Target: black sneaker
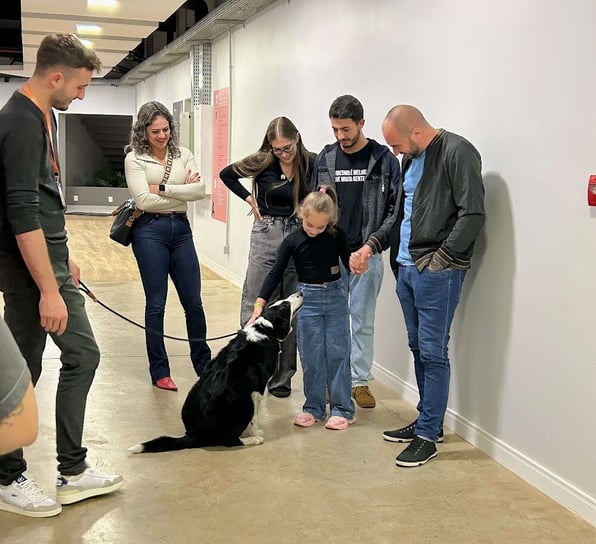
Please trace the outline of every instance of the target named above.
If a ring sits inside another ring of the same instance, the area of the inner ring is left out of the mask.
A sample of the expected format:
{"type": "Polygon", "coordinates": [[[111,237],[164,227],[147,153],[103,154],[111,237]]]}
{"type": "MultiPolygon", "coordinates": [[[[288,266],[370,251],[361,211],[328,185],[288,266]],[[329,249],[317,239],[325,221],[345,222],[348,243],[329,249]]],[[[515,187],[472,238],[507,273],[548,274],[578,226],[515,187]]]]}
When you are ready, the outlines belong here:
{"type": "Polygon", "coordinates": [[[269,388],[269,393],[274,396],[278,398],[286,398],[290,396],[291,392],[292,391],[288,388],[282,387],[278,387],[270,389],[269,388]]]}
{"type": "MultiPolygon", "coordinates": [[[[382,436],[384,440],[388,441],[393,442],[403,443],[410,442],[414,439],[415,435],[414,433],[417,422],[416,420],[405,427],[390,431],[384,431],[382,436]]],[[[437,442],[443,442],[444,438],[443,428],[441,427],[440,433],[437,442]]]]}
{"type": "Polygon", "coordinates": [[[417,436],[415,436],[411,442],[396,458],[396,466],[411,467],[421,466],[436,456],[437,456],[437,451],[435,443],[417,436]]]}

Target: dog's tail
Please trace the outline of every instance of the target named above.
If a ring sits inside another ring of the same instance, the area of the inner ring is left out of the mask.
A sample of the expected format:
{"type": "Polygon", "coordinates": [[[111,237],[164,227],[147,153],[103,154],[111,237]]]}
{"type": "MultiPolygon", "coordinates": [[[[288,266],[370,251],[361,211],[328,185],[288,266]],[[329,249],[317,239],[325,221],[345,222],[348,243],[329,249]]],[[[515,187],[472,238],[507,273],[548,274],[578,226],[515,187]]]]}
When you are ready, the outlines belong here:
{"type": "Polygon", "coordinates": [[[176,437],[162,436],[149,441],[138,444],[129,448],[128,451],[135,453],[153,453],[183,450],[183,449],[200,447],[199,442],[187,435],[180,437],[176,437]]]}

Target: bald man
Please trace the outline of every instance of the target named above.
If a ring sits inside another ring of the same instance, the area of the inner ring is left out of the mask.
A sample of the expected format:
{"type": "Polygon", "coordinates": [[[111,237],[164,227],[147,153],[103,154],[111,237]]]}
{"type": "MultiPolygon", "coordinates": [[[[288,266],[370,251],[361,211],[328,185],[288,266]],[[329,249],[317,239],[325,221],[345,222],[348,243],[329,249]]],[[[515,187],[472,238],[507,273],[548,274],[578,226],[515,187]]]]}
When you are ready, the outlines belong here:
{"type": "Polygon", "coordinates": [[[413,354],[416,378],[419,391],[418,419],[405,427],[383,433],[384,440],[410,443],[396,458],[397,466],[412,467],[422,465],[437,455],[436,442],[443,442],[443,420],[447,405],[450,375],[448,352],[449,331],[459,299],[465,275],[470,263],[475,241],[485,221],[484,196],[480,154],[471,143],[459,135],[431,126],[416,107],[400,104],[390,110],[382,125],[384,138],[396,156],[403,154],[402,173],[396,207],[397,216],[391,236],[390,262],[397,279],[396,290],[402,309],[407,330],[409,346],[413,354]]]}

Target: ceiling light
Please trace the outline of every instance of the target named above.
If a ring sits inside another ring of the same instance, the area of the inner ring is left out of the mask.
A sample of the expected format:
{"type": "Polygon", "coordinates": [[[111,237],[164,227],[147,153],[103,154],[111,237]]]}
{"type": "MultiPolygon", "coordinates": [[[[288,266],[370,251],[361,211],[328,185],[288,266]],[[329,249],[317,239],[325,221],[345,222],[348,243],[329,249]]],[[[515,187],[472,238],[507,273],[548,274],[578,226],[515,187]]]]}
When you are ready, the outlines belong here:
{"type": "Polygon", "coordinates": [[[101,32],[101,28],[99,25],[95,24],[85,24],[77,23],[76,26],[76,32],[79,34],[100,34],[101,32]]]}
{"type": "Polygon", "coordinates": [[[117,0],[87,0],[87,5],[90,7],[114,7],[118,4],[117,0]]]}

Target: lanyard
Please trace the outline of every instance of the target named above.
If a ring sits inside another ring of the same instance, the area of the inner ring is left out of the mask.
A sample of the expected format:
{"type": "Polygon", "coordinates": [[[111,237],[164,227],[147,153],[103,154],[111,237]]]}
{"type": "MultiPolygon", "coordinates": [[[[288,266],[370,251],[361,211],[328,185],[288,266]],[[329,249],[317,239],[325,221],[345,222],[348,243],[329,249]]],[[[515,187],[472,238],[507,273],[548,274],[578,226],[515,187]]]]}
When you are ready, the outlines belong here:
{"type": "Polygon", "coordinates": [[[44,111],[36,97],[35,97],[28,84],[26,82],[22,89],[22,93],[28,98],[41,110],[44,115],[46,123],[46,128],[49,141],[48,151],[53,170],[54,178],[56,182],[62,204],[65,205],[65,201],[62,190],[62,185],[60,179],[60,171],[54,147],[53,132],[53,128],[50,110],[44,111]]]}

